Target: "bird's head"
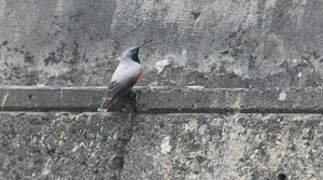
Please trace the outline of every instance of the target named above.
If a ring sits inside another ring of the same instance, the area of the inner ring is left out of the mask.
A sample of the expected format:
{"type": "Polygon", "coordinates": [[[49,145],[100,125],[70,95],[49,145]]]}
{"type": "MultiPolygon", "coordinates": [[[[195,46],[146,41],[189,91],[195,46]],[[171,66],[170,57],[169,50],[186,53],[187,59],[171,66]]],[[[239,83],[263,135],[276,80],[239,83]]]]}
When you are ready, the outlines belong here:
{"type": "Polygon", "coordinates": [[[130,58],[130,59],[139,63],[140,63],[139,57],[138,56],[140,47],[141,47],[152,41],[153,40],[148,40],[150,41],[146,41],[142,43],[139,45],[128,48],[123,54],[122,56],[125,58],[130,58]]]}

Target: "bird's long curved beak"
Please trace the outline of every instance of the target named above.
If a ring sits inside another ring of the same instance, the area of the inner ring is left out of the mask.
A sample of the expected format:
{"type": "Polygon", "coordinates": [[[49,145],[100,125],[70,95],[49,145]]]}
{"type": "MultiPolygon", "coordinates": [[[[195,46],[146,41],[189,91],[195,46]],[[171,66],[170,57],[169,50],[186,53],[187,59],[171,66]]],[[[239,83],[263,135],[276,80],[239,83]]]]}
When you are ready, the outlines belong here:
{"type": "Polygon", "coordinates": [[[137,48],[139,48],[147,44],[152,42],[153,40],[154,39],[150,39],[145,41],[144,42],[137,46],[137,48]]]}

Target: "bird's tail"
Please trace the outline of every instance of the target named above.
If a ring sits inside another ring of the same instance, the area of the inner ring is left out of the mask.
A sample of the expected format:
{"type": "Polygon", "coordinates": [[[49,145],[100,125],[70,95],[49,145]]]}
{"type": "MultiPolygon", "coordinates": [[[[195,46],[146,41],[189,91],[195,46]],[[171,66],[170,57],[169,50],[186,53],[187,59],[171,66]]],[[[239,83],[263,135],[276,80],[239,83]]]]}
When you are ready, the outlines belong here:
{"type": "Polygon", "coordinates": [[[114,102],[117,97],[122,93],[122,89],[123,87],[118,83],[114,81],[109,84],[109,88],[107,89],[106,93],[103,98],[102,101],[101,105],[98,109],[99,112],[107,112],[114,102]]]}
{"type": "Polygon", "coordinates": [[[98,107],[98,112],[107,112],[112,105],[116,97],[117,96],[112,96],[111,98],[110,91],[107,91],[107,92],[102,99],[102,102],[99,108],[98,107]]]}
{"type": "Polygon", "coordinates": [[[98,107],[98,112],[107,112],[107,111],[111,106],[113,102],[113,99],[109,97],[105,98],[105,96],[102,100],[102,102],[99,108],[98,107]]]}

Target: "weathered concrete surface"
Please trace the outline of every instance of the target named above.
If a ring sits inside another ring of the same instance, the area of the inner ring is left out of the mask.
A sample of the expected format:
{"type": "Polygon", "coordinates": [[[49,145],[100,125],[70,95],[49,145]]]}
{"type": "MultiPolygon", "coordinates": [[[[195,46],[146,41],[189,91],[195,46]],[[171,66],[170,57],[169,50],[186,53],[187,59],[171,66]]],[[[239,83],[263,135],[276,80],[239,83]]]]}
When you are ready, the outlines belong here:
{"type": "Polygon", "coordinates": [[[322,19],[323,13],[323,2],[319,0],[288,0],[284,1],[270,0],[242,0],[238,1],[208,0],[199,1],[193,0],[186,1],[178,0],[174,1],[164,0],[99,0],[95,1],[79,0],[52,0],[36,1],[2,0],[0,4],[0,80],[1,84],[13,84],[34,85],[38,84],[74,86],[91,85],[106,85],[108,79],[117,63],[117,56],[127,47],[145,39],[154,38],[154,43],[143,49],[140,54],[145,67],[143,79],[139,82],[143,85],[202,85],[208,87],[315,87],[322,85],[323,73],[322,69],[323,39],[322,19]]]}
{"type": "Polygon", "coordinates": [[[0,142],[1,146],[0,155],[0,179],[69,179],[118,179],[122,169],[124,161],[125,146],[131,137],[131,133],[134,121],[129,120],[128,115],[114,114],[98,114],[84,113],[80,114],[64,113],[0,113],[0,142]]]}
{"type": "Polygon", "coordinates": [[[49,85],[58,87],[1,87],[0,92],[0,179],[135,179],[147,179],[266,180],[270,179],[287,180],[300,179],[323,180],[323,115],[322,95],[323,65],[323,2],[319,0],[211,0],[172,0],[44,0],[40,1],[0,0],[0,85],[49,85]],[[132,116],[126,114],[53,112],[16,112],[23,111],[93,111],[98,107],[105,87],[68,88],[59,86],[101,86],[106,84],[118,62],[117,58],[125,48],[152,37],[154,42],[141,50],[140,54],[144,67],[144,73],[139,85],[144,85],[138,103],[140,115],[132,116]],[[164,86],[159,89],[152,86],[164,86]]]}
{"type": "Polygon", "coordinates": [[[176,179],[195,180],[199,179],[212,180],[216,179],[227,180],[254,180],[277,179],[284,176],[288,179],[305,179],[318,180],[323,178],[322,170],[323,162],[323,115],[285,114],[168,114],[138,115],[131,125],[124,115],[105,113],[82,113],[78,114],[68,113],[16,113],[0,112],[0,179],[86,179],[113,179],[122,168],[121,178],[126,180],[149,179],[176,179]],[[124,158],[124,167],[121,160],[115,157],[124,158]],[[133,129],[126,129],[132,125],[133,129]]]}
{"type": "MultiPolygon", "coordinates": [[[[201,86],[187,86],[180,88],[158,87],[138,87],[134,90],[140,93],[137,100],[137,109],[139,113],[200,113],[221,113],[231,112],[254,113],[323,113],[323,89],[319,88],[307,88],[297,89],[287,88],[283,89],[277,88],[267,88],[263,89],[251,88],[228,89],[216,88],[205,88],[201,86]]],[[[102,97],[105,92],[107,87],[50,87],[24,86],[0,86],[0,111],[63,111],[96,112],[101,102],[102,97]]],[[[115,107],[112,111],[116,111],[115,107]]]]}
{"type": "Polygon", "coordinates": [[[216,179],[223,180],[280,180],[284,176],[288,179],[323,179],[323,174],[321,168],[323,164],[322,157],[323,120],[321,115],[305,115],[267,114],[263,115],[257,114],[237,114],[233,115],[215,114],[206,115],[200,114],[176,114],[163,116],[145,116],[134,131],[135,132],[128,146],[128,153],[123,174],[124,179],[195,179],[212,180],[216,179]]]}

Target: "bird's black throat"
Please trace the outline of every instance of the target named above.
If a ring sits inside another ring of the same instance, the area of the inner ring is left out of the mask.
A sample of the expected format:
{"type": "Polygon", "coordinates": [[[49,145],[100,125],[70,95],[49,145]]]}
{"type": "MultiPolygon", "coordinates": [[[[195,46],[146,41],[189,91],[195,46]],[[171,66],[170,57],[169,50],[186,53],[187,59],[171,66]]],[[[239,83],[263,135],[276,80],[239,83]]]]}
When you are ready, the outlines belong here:
{"type": "Polygon", "coordinates": [[[131,57],[132,60],[140,64],[141,63],[139,59],[138,54],[139,51],[136,51],[136,53],[132,54],[131,57]]]}
{"type": "Polygon", "coordinates": [[[140,64],[141,63],[138,56],[134,56],[136,57],[132,57],[132,60],[140,64]]]}

